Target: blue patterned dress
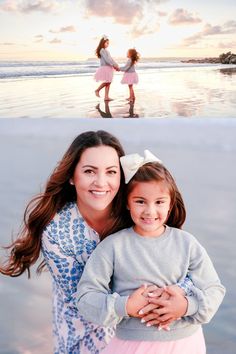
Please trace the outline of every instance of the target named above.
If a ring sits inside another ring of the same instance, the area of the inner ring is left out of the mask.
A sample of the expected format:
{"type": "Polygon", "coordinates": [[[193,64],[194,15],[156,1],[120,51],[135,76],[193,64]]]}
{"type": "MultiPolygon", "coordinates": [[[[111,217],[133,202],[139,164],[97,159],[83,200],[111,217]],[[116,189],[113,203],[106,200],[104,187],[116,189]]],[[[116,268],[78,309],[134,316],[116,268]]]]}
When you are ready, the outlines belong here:
{"type": "MultiPolygon", "coordinates": [[[[88,258],[100,241],[98,233],[88,226],[81,215],[75,202],[70,202],[65,205],[54,217],[52,221],[45,228],[42,238],[42,251],[48,268],[52,276],[53,288],[53,326],[54,348],[54,354],[98,354],[105,347],[108,342],[114,335],[114,328],[101,327],[86,321],[79,315],[77,307],[77,286],[88,258]]],[[[191,292],[192,282],[187,276],[182,284],[177,284],[183,288],[189,296],[191,292]]]]}
{"type": "Polygon", "coordinates": [[[42,238],[42,250],[47,266],[51,273],[53,280],[53,322],[54,354],[98,354],[105,346],[114,334],[113,328],[104,328],[85,321],[79,314],[77,308],[77,285],[79,281],[85,265],[88,258],[99,242],[99,237],[98,233],[89,227],[81,216],[77,207],[76,203],[67,203],[55,216],[45,229],[42,238]]]}

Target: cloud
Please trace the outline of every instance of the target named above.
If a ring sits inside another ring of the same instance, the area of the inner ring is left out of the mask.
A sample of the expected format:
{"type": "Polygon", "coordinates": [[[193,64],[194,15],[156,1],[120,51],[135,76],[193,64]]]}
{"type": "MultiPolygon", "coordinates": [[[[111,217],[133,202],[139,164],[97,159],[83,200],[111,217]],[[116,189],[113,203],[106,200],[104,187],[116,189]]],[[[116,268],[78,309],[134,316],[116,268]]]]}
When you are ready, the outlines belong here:
{"type": "Polygon", "coordinates": [[[56,33],[71,32],[76,32],[76,31],[75,27],[71,25],[72,26],[61,27],[60,29],[56,30],[49,30],[50,33],[56,33]]]}
{"type": "Polygon", "coordinates": [[[170,0],[138,0],[134,1],[130,0],[102,0],[104,1],[98,0],[86,0],[86,5],[87,11],[89,16],[108,17],[112,18],[117,22],[123,24],[131,24],[134,19],[142,18],[143,12],[146,6],[147,6],[151,9],[162,3],[170,0]]]}
{"type": "Polygon", "coordinates": [[[223,26],[222,31],[223,29],[222,33],[225,34],[236,34],[236,21],[230,20],[232,21],[227,21],[223,26]]]}
{"type": "Polygon", "coordinates": [[[224,24],[224,27],[231,27],[236,28],[236,21],[232,20],[228,21],[224,24]]]}
{"type": "Polygon", "coordinates": [[[54,40],[49,41],[49,43],[54,44],[58,44],[62,42],[60,39],[56,38],[52,39],[54,40]]]}
{"type": "Polygon", "coordinates": [[[136,24],[132,27],[131,34],[133,38],[137,38],[141,36],[143,36],[157,32],[160,28],[160,24],[159,23],[155,23],[155,25],[149,24],[136,24]]]}
{"type": "Polygon", "coordinates": [[[224,49],[228,49],[228,51],[233,50],[231,49],[236,48],[236,41],[232,41],[230,42],[220,42],[218,45],[218,47],[224,49]]]}
{"type": "Polygon", "coordinates": [[[184,39],[183,46],[190,46],[198,43],[198,42],[206,37],[210,36],[226,34],[235,34],[236,32],[236,21],[227,21],[227,22],[222,25],[223,26],[217,25],[213,26],[210,24],[206,24],[203,29],[203,30],[199,32],[194,35],[184,39]]]}
{"type": "Polygon", "coordinates": [[[38,43],[42,42],[44,38],[43,35],[36,35],[34,36],[35,38],[35,42],[38,43]]]}
{"type": "Polygon", "coordinates": [[[114,21],[125,24],[129,24],[134,17],[139,17],[142,11],[141,5],[139,1],[135,2],[120,0],[113,1],[109,0],[100,1],[96,0],[87,0],[87,8],[89,15],[93,15],[101,17],[112,17],[116,20],[114,21]]]}
{"type": "Polygon", "coordinates": [[[33,0],[35,1],[27,0],[23,0],[19,1],[15,0],[4,0],[0,6],[0,9],[7,12],[13,12],[30,13],[36,11],[45,12],[43,13],[53,12],[59,9],[60,5],[58,1],[54,0],[33,0]]]}
{"type": "Polygon", "coordinates": [[[168,13],[166,12],[161,11],[157,11],[157,13],[159,16],[160,17],[164,17],[168,15],[168,13]]]}
{"type": "Polygon", "coordinates": [[[178,9],[177,9],[170,15],[169,20],[169,24],[174,25],[189,25],[199,23],[203,21],[196,15],[191,13],[186,10],[180,8],[178,9]]]}
{"type": "Polygon", "coordinates": [[[15,45],[15,43],[7,42],[3,42],[5,43],[0,43],[0,45],[6,46],[10,46],[15,45]]]}

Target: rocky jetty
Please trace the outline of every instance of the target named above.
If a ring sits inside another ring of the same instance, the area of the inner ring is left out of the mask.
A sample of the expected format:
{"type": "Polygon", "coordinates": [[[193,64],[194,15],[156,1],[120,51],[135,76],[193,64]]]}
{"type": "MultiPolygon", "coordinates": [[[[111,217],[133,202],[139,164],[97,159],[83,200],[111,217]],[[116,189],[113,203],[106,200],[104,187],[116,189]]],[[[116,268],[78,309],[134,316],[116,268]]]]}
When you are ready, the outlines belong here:
{"type": "Polygon", "coordinates": [[[195,59],[184,60],[181,62],[186,63],[201,63],[220,64],[236,64],[236,54],[230,53],[232,52],[226,52],[228,53],[223,53],[218,56],[220,57],[211,57],[209,58],[195,59]]]}
{"type": "Polygon", "coordinates": [[[219,56],[220,62],[223,64],[236,64],[236,54],[234,54],[230,52],[226,53],[224,53],[219,56]]]}

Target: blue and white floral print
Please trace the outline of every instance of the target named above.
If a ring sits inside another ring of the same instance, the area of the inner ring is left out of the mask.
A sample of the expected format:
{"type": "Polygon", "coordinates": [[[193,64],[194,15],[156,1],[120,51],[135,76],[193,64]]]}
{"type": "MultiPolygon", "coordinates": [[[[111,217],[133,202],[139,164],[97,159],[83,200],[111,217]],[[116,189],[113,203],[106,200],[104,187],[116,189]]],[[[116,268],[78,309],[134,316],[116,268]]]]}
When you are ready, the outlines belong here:
{"type": "Polygon", "coordinates": [[[51,273],[53,280],[53,323],[54,349],[54,354],[98,354],[114,334],[113,328],[104,328],[85,321],[78,313],[77,304],[77,286],[87,260],[99,242],[99,235],[87,225],[78,210],[76,203],[71,203],[66,204],[55,216],[45,229],[42,238],[42,250],[47,266],[51,273]]]}

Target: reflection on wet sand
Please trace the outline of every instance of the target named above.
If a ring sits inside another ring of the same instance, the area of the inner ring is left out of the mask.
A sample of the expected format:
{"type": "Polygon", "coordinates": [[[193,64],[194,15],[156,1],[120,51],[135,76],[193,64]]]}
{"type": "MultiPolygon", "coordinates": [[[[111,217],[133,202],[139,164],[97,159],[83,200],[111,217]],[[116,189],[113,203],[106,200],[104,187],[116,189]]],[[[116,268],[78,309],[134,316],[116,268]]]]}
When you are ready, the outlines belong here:
{"type": "Polygon", "coordinates": [[[95,108],[99,113],[102,118],[109,118],[118,117],[117,114],[119,114],[120,118],[139,118],[139,114],[135,113],[134,109],[135,103],[135,101],[131,101],[127,102],[119,113],[117,112],[117,108],[115,107],[113,115],[111,112],[110,107],[110,102],[108,101],[104,101],[104,110],[102,104],[97,104],[95,108]],[[128,112],[127,109],[127,104],[128,106],[128,112]]]}
{"type": "Polygon", "coordinates": [[[128,112],[129,114],[123,117],[126,118],[139,118],[139,115],[138,114],[134,112],[134,105],[135,101],[130,101],[129,104],[129,112],[128,112]]]}
{"type": "Polygon", "coordinates": [[[105,101],[105,111],[101,110],[100,105],[101,104],[96,105],[96,107],[95,107],[98,111],[100,114],[102,118],[112,118],[112,117],[109,106],[109,101],[105,101]]]}
{"type": "Polygon", "coordinates": [[[220,71],[222,74],[231,76],[236,74],[236,67],[234,68],[226,68],[220,69],[220,71]]]}
{"type": "Polygon", "coordinates": [[[201,114],[201,106],[203,103],[203,102],[199,100],[199,102],[193,101],[195,102],[185,101],[179,102],[177,101],[172,103],[171,105],[172,111],[176,113],[179,116],[185,117],[189,117],[199,115],[201,114]]]}

